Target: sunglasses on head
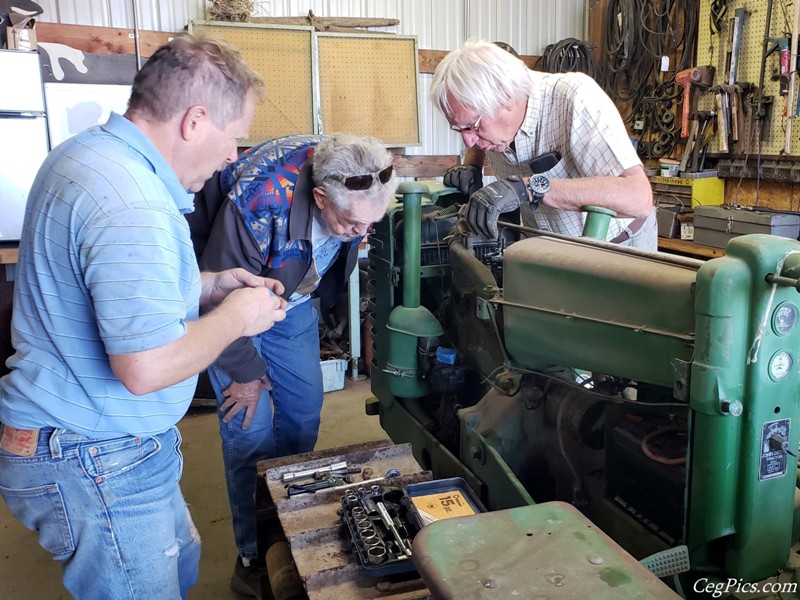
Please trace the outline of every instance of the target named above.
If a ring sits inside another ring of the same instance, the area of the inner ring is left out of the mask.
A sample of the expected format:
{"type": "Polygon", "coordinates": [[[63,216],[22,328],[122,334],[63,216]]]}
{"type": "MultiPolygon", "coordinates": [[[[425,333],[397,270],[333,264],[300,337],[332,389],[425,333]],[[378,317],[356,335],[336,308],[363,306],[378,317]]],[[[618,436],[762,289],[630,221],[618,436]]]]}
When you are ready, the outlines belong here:
{"type": "Polygon", "coordinates": [[[329,177],[342,183],[348,189],[352,191],[362,191],[370,188],[376,179],[382,184],[386,184],[391,178],[393,170],[393,165],[390,165],[379,172],[361,175],[348,176],[336,175],[330,175],[329,177]]]}

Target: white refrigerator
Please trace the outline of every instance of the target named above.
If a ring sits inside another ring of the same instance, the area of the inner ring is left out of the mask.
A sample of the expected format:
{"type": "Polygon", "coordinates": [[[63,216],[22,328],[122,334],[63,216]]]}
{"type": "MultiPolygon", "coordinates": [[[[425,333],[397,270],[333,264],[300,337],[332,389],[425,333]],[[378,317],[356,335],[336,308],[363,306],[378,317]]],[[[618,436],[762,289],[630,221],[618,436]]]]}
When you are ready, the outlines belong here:
{"type": "Polygon", "coordinates": [[[16,241],[20,238],[25,207],[32,182],[49,149],[41,73],[38,53],[26,51],[0,50],[0,71],[3,75],[4,84],[0,88],[0,242],[16,241]]]}

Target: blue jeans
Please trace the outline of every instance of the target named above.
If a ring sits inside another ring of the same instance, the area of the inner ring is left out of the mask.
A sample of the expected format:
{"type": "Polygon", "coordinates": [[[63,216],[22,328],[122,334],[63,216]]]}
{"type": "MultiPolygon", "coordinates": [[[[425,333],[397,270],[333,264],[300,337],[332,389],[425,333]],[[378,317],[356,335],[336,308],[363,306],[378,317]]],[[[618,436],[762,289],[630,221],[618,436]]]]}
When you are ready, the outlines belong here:
{"type": "Polygon", "coordinates": [[[45,428],[41,430],[35,455],[22,458],[0,449],[0,492],[13,515],[27,528],[38,532],[40,544],[62,565],[64,586],[77,599],[118,600],[185,599],[187,590],[197,582],[200,554],[200,540],[179,487],[182,468],[181,437],[176,427],[158,436],[137,438],[130,436],[104,440],[93,439],[61,429],[45,428]]]}
{"type": "MultiPolygon", "coordinates": [[[[224,414],[218,410],[224,465],[236,545],[242,558],[255,558],[257,554],[256,537],[255,501],[254,497],[258,462],[266,459],[312,451],[317,440],[323,396],[323,388],[317,315],[310,300],[295,306],[287,312],[286,319],[277,323],[269,330],[252,338],[257,351],[267,365],[267,373],[272,385],[272,392],[263,391],[253,418],[247,430],[242,429],[244,410],[227,423],[222,420],[224,414]]],[[[232,377],[215,363],[208,370],[210,382],[215,390],[218,406],[223,402],[222,393],[232,382],[232,377]]]]}

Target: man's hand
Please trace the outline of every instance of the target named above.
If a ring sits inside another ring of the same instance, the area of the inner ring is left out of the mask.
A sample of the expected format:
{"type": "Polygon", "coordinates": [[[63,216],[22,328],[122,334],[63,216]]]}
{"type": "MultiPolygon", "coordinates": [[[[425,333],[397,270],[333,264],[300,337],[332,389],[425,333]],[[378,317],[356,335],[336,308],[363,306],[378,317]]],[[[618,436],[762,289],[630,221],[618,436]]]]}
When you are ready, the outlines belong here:
{"type": "Polygon", "coordinates": [[[257,276],[242,268],[234,268],[215,273],[207,272],[202,274],[201,304],[205,306],[214,306],[220,303],[233,291],[237,289],[266,287],[278,296],[284,292],[284,287],[280,282],[274,279],[257,276]]]}
{"type": "Polygon", "coordinates": [[[287,302],[282,298],[274,294],[269,287],[247,287],[236,289],[229,293],[214,312],[223,310],[227,314],[237,316],[242,328],[240,336],[250,336],[257,335],[271,328],[275,322],[284,320],[286,316],[285,309],[287,302]]]}
{"type": "Polygon", "coordinates": [[[464,194],[469,196],[478,190],[483,186],[482,169],[475,166],[465,164],[452,167],[445,172],[443,180],[443,184],[448,187],[456,188],[464,194]]]}
{"type": "Polygon", "coordinates": [[[260,379],[245,383],[232,382],[230,386],[223,391],[224,402],[221,404],[220,409],[224,414],[223,421],[226,423],[230,422],[235,416],[245,409],[245,413],[242,425],[242,429],[248,429],[253,417],[262,392],[271,389],[271,385],[266,375],[260,379]]]}
{"type": "Polygon", "coordinates": [[[527,187],[518,177],[513,177],[506,180],[498,180],[482,188],[470,196],[467,211],[467,220],[471,230],[493,240],[498,237],[497,221],[500,214],[511,212],[517,209],[523,201],[528,199],[527,187]]]}

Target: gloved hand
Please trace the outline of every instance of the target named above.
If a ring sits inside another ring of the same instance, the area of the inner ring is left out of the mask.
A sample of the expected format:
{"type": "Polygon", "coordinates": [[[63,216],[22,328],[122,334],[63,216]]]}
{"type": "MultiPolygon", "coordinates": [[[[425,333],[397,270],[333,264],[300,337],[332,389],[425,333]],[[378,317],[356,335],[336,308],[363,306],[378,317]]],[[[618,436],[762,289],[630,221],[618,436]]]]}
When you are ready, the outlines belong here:
{"type": "Polygon", "coordinates": [[[497,220],[500,214],[511,212],[517,209],[523,201],[529,199],[525,184],[517,177],[513,176],[506,180],[498,180],[480,189],[471,195],[469,201],[467,209],[467,220],[470,227],[473,231],[491,239],[498,238],[497,220]]]}
{"type": "Polygon", "coordinates": [[[444,175],[443,182],[445,186],[456,188],[464,194],[469,196],[478,190],[483,186],[482,173],[482,169],[478,167],[470,165],[457,165],[447,170],[444,175]]]}

